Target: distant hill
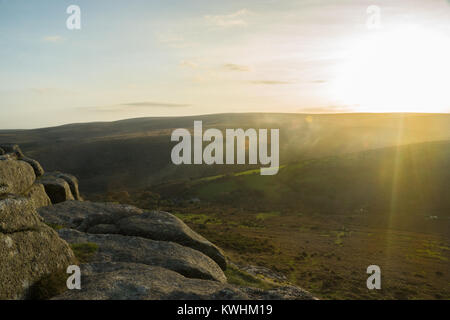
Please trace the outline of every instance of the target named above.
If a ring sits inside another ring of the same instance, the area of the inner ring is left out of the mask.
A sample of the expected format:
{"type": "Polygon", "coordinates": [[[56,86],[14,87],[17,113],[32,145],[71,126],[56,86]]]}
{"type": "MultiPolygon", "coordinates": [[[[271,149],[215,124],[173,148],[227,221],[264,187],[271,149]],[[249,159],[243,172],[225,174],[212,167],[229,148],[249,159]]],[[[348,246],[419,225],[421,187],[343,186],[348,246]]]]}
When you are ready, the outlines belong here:
{"type": "Polygon", "coordinates": [[[450,217],[450,199],[448,195],[448,184],[450,180],[450,141],[441,141],[378,149],[337,156],[302,161],[285,165],[276,176],[261,176],[257,170],[206,178],[185,182],[162,184],[151,189],[167,198],[198,198],[203,201],[230,205],[250,210],[273,211],[284,211],[315,214],[342,214],[349,215],[379,214],[398,217],[412,215],[450,217]]]}
{"type": "Polygon", "coordinates": [[[0,141],[19,143],[27,154],[41,162],[49,171],[60,170],[73,173],[80,178],[84,192],[104,192],[110,190],[140,188],[169,181],[182,179],[187,180],[247,170],[260,166],[208,166],[204,165],[176,166],[170,162],[170,152],[173,145],[170,141],[170,134],[176,128],[185,128],[192,129],[194,120],[202,120],[205,128],[280,128],[280,163],[285,164],[305,160],[338,155],[391,146],[450,139],[450,114],[326,114],[322,115],[304,114],[282,114],[248,113],[245,114],[221,114],[185,117],[141,118],[110,122],[102,122],[73,124],[56,127],[28,130],[0,130],[0,141]]]}

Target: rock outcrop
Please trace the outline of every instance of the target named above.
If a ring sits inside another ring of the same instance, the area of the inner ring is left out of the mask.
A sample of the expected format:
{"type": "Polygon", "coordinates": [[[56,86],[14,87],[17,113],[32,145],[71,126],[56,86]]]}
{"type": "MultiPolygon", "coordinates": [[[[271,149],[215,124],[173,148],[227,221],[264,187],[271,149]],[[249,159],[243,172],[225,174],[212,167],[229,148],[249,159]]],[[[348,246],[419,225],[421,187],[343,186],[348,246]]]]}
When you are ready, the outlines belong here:
{"type": "Polygon", "coordinates": [[[83,286],[82,290],[77,290],[67,291],[54,299],[61,300],[172,300],[187,299],[248,299],[247,295],[239,289],[229,285],[214,281],[187,278],[178,273],[164,268],[135,263],[90,263],[82,266],[83,282],[83,286]]]}
{"type": "Polygon", "coordinates": [[[82,201],[78,187],[78,180],[73,175],[57,172],[45,173],[38,162],[25,156],[17,145],[0,143],[0,299],[21,299],[30,297],[30,289],[41,283],[41,279],[66,270],[68,265],[79,264],[82,272],[82,290],[67,290],[61,294],[55,293],[54,299],[100,300],[109,299],[312,299],[311,295],[302,289],[292,286],[280,287],[267,291],[228,284],[224,271],[227,267],[227,260],[222,250],[191,229],[179,219],[170,213],[158,211],[146,211],[130,205],[82,201]],[[80,256],[79,247],[90,247],[89,255],[80,256]]]}
{"type": "Polygon", "coordinates": [[[138,237],[126,236],[114,234],[92,234],[84,233],[71,229],[63,229],[58,231],[59,235],[65,240],[70,243],[94,243],[98,246],[98,250],[90,259],[91,262],[121,262],[138,263],[153,266],[159,266],[179,273],[189,278],[193,278],[213,280],[225,283],[226,278],[223,272],[213,260],[198,251],[180,245],[176,243],[164,241],[156,241],[138,237]]]}
{"type": "Polygon", "coordinates": [[[46,222],[90,233],[109,233],[141,237],[153,240],[174,242],[187,247],[200,251],[215,261],[222,269],[226,269],[226,260],[221,250],[191,229],[178,218],[166,212],[145,212],[141,209],[128,205],[122,205],[110,203],[95,203],[87,201],[68,201],[49,207],[44,207],[39,209],[39,213],[43,216],[46,222]]]}
{"type": "Polygon", "coordinates": [[[0,193],[5,194],[22,194],[28,190],[32,186],[36,179],[36,176],[34,172],[32,167],[27,163],[23,161],[18,160],[15,156],[13,157],[1,156],[0,161],[0,193]]]}
{"type": "Polygon", "coordinates": [[[0,157],[0,299],[22,299],[28,296],[30,288],[37,282],[43,278],[62,271],[69,265],[76,262],[75,256],[67,243],[59,237],[57,233],[45,224],[35,208],[42,205],[49,205],[50,201],[43,190],[43,186],[36,183],[36,172],[33,166],[27,161],[22,161],[23,155],[18,146],[9,144],[0,146],[4,153],[0,157]]]}
{"type": "Polygon", "coordinates": [[[52,203],[58,203],[63,202],[69,200],[82,200],[79,191],[78,180],[75,176],[58,172],[50,172],[44,174],[38,181],[43,184],[47,193],[51,199],[52,203]]]}
{"type": "Polygon", "coordinates": [[[45,207],[46,206],[50,206],[52,203],[45,190],[44,186],[40,183],[36,182],[31,187],[25,194],[26,196],[30,198],[33,203],[35,208],[45,207]]]}

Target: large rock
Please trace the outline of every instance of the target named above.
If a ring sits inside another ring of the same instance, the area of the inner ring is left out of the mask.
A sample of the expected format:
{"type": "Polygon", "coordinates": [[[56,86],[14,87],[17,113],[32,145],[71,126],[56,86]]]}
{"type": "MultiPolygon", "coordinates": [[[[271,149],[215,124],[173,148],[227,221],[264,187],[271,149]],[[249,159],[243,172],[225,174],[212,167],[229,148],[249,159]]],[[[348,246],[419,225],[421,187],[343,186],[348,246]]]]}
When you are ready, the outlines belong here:
{"type": "Polygon", "coordinates": [[[204,238],[192,230],[178,218],[166,212],[146,212],[133,206],[108,203],[94,203],[87,201],[67,201],[53,206],[39,209],[39,213],[43,216],[46,222],[65,226],[69,228],[74,228],[80,231],[92,233],[101,232],[106,229],[108,233],[116,233],[124,235],[143,237],[149,239],[163,241],[171,241],[200,251],[214,260],[223,270],[226,269],[226,260],[221,250],[204,238]],[[99,229],[97,225],[103,225],[99,229]]]}
{"type": "Polygon", "coordinates": [[[27,157],[22,156],[20,159],[20,160],[25,162],[32,166],[33,169],[37,178],[43,175],[44,174],[44,170],[38,161],[35,160],[27,157]]]}
{"type": "Polygon", "coordinates": [[[56,300],[171,300],[194,299],[208,299],[212,300],[223,299],[248,299],[247,295],[235,287],[215,281],[187,278],[173,271],[164,268],[142,264],[132,263],[93,263],[82,265],[82,273],[83,277],[81,290],[73,290],[67,291],[61,295],[54,298],[56,300]]]}
{"type": "Polygon", "coordinates": [[[5,233],[10,233],[24,231],[35,230],[42,225],[42,219],[36,212],[31,200],[23,197],[15,197],[11,196],[4,199],[0,200],[0,232],[5,233]]]}
{"type": "Polygon", "coordinates": [[[40,227],[32,231],[25,231],[6,234],[0,233],[0,255],[2,258],[0,261],[0,282],[1,286],[0,295],[0,299],[21,299],[26,298],[29,288],[35,283],[46,276],[50,276],[58,272],[62,272],[70,265],[75,263],[75,258],[70,248],[67,243],[60,239],[56,232],[45,225],[41,225],[40,227]]]}
{"type": "Polygon", "coordinates": [[[139,236],[155,240],[173,241],[200,251],[212,258],[222,269],[226,269],[227,262],[221,250],[203,237],[196,233],[183,222],[172,214],[165,212],[146,212],[140,215],[133,216],[120,220],[117,225],[121,234],[133,236],[139,236]]]}
{"type": "Polygon", "coordinates": [[[24,155],[19,146],[19,145],[12,143],[2,143],[0,146],[1,149],[4,150],[4,153],[9,154],[14,154],[19,158],[23,157],[24,155]]]}
{"type": "Polygon", "coordinates": [[[42,167],[39,163],[39,162],[33,159],[24,156],[24,155],[20,148],[17,144],[0,144],[0,155],[6,155],[7,157],[12,158],[26,162],[31,165],[34,170],[37,177],[41,176],[45,173],[42,167]]]}
{"type": "Polygon", "coordinates": [[[43,223],[41,218],[37,213],[31,200],[23,197],[10,197],[0,200],[0,286],[0,299],[18,299],[25,298],[30,287],[42,278],[63,270],[69,265],[75,263],[75,258],[72,251],[66,242],[60,238],[56,232],[43,223]]]}
{"type": "Polygon", "coordinates": [[[61,238],[70,243],[95,243],[98,247],[98,251],[90,258],[90,262],[123,262],[140,263],[155,266],[160,266],[170,270],[175,271],[189,278],[195,278],[213,280],[221,282],[226,282],[226,278],[223,272],[213,260],[200,252],[187,247],[171,242],[156,241],[143,238],[109,234],[90,234],[84,233],[71,229],[62,229],[58,231],[61,238]]]}
{"type": "Polygon", "coordinates": [[[144,213],[142,209],[129,205],[109,203],[99,203],[87,201],[67,201],[65,202],[56,204],[50,207],[45,207],[38,209],[39,214],[44,218],[45,222],[70,228],[86,232],[91,232],[91,228],[101,224],[114,225],[120,220],[127,217],[144,213]]]}
{"type": "Polygon", "coordinates": [[[44,185],[45,190],[51,201],[54,204],[70,200],[74,200],[69,184],[65,180],[46,173],[41,177],[39,178],[38,182],[44,185]]]}
{"type": "Polygon", "coordinates": [[[39,183],[35,183],[29,190],[26,194],[27,197],[32,201],[35,208],[38,208],[48,206],[52,204],[50,199],[45,191],[45,189],[43,185],[39,183]]]}
{"type": "Polygon", "coordinates": [[[27,163],[19,160],[15,160],[11,158],[12,159],[0,160],[0,194],[22,194],[28,190],[32,185],[36,178],[33,168],[27,163]]]}
{"type": "Polygon", "coordinates": [[[57,177],[62,179],[66,181],[68,184],[70,188],[72,194],[75,200],[82,200],[82,199],[79,192],[79,184],[78,179],[74,176],[70,174],[64,173],[59,173],[59,172],[55,175],[57,175],[57,177]]]}

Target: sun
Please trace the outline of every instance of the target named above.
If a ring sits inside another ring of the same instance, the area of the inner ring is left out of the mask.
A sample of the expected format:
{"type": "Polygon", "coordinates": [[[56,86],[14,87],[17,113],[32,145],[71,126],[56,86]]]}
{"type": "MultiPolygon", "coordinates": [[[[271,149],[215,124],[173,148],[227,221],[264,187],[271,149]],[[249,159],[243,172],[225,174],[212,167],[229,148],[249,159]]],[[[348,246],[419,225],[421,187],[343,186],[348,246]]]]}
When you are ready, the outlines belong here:
{"type": "Polygon", "coordinates": [[[372,32],[361,39],[354,40],[343,60],[344,62],[337,66],[333,87],[333,96],[339,103],[350,107],[359,112],[450,112],[450,36],[416,27],[409,27],[388,31],[372,32]]]}

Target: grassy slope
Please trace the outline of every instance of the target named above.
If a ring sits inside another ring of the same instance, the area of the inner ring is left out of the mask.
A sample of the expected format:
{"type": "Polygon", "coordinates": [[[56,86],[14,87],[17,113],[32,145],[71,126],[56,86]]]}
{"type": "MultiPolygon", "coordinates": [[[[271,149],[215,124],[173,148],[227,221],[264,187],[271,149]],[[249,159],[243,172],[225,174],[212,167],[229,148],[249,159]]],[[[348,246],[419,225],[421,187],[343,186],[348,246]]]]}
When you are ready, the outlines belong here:
{"type": "Polygon", "coordinates": [[[182,195],[186,198],[198,197],[202,200],[225,204],[231,202],[241,207],[267,211],[286,211],[327,214],[347,214],[357,212],[380,214],[394,213],[398,216],[410,215],[431,216],[450,216],[450,200],[445,194],[450,177],[450,142],[445,141],[379,149],[339,156],[302,161],[285,165],[276,176],[261,176],[258,169],[229,175],[222,175],[181,183],[182,187],[172,184],[164,184],[152,189],[169,197],[175,194],[182,195]]]}
{"type": "Polygon", "coordinates": [[[394,145],[436,140],[450,139],[450,114],[348,114],[326,115],[284,114],[256,114],[223,114],[202,116],[173,118],[142,118],[111,122],[76,124],[32,130],[9,131],[0,131],[0,141],[20,143],[24,151],[30,156],[38,160],[47,171],[60,170],[77,175],[82,183],[81,188],[86,192],[115,190],[119,188],[140,188],[163,181],[206,177],[251,169],[251,166],[175,166],[171,164],[170,152],[173,145],[170,141],[170,134],[174,128],[193,128],[193,120],[202,120],[205,128],[280,128],[280,160],[282,164],[305,159],[310,159],[341,154],[394,145]]]}

